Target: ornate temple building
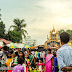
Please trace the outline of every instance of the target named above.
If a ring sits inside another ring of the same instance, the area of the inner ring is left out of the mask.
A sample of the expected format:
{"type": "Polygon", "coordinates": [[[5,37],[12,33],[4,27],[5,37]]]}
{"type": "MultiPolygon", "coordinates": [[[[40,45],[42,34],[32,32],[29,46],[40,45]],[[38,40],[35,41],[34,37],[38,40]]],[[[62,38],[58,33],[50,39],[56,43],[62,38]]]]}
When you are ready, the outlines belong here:
{"type": "MultiPolygon", "coordinates": [[[[56,49],[60,48],[61,44],[60,43],[60,39],[59,32],[57,31],[55,31],[54,26],[51,32],[50,30],[50,39],[47,34],[47,40],[44,45],[44,48],[49,48],[56,49]]],[[[72,41],[71,39],[68,43],[68,45],[72,47],[72,41]]]]}
{"type": "Polygon", "coordinates": [[[55,31],[54,26],[51,32],[50,30],[50,37],[49,39],[47,35],[47,41],[45,43],[45,48],[52,47],[56,47],[60,46],[60,41],[59,32],[57,31],[55,31]]]}

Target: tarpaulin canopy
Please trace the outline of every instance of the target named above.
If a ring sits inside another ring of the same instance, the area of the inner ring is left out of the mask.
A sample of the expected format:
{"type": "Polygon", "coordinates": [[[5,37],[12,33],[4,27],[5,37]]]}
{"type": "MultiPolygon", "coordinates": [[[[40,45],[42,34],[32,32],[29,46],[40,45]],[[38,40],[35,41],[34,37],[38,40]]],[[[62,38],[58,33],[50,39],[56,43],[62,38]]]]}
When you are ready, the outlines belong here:
{"type": "Polygon", "coordinates": [[[0,38],[0,40],[7,44],[10,44],[10,42],[9,42],[5,39],[0,38]]]}
{"type": "Polygon", "coordinates": [[[33,47],[29,47],[29,49],[34,49],[38,47],[39,46],[31,46],[33,47]]]}

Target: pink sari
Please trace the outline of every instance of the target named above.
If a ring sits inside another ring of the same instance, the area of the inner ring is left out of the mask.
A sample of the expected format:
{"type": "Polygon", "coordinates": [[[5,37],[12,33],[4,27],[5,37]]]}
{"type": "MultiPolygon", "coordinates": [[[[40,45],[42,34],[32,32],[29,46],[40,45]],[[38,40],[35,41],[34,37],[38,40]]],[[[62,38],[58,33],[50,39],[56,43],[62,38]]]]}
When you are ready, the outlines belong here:
{"type": "Polygon", "coordinates": [[[51,59],[53,58],[53,54],[47,54],[45,64],[46,69],[45,67],[45,72],[52,72],[52,63],[51,59]]]}

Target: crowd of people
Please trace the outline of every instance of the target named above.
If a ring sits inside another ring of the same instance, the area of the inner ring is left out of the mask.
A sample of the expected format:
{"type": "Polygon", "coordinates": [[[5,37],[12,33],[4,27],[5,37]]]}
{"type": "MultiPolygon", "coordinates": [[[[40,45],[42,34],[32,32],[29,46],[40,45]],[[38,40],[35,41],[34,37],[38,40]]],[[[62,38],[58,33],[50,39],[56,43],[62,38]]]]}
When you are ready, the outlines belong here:
{"type": "Polygon", "coordinates": [[[23,50],[18,48],[14,49],[10,49],[10,48],[6,46],[2,47],[2,49],[0,49],[0,71],[3,72],[62,72],[62,69],[63,71],[65,67],[72,66],[72,48],[67,45],[69,44],[67,44],[69,40],[69,34],[65,33],[67,32],[62,32],[64,33],[61,33],[60,38],[62,46],[58,51],[52,52],[53,51],[49,48],[45,50],[41,51],[37,50],[29,50],[31,49],[23,50]]]}
{"type": "Polygon", "coordinates": [[[5,46],[1,48],[3,49],[0,50],[0,67],[2,68],[3,66],[3,69],[2,70],[0,69],[2,71],[4,71],[4,70],[5,66],[7,70],[5,70],[5,71],[12,72],[12,71],[15,72],[21,72],[22,69],[22,72],[50,72],[52,68],[53,72],[58,72],[57,58],[56,53],[56,51],[54,54],[54,51],[52,55],[51,50],[52,49],[42,50],[44,51],[32,50],[28,50],[30,49],[25,50],[17,49],[19,48],[14,49],[10,49],[6,46],[5,46]],[[52,61],[52,65],[51,63],[52,61]]]}

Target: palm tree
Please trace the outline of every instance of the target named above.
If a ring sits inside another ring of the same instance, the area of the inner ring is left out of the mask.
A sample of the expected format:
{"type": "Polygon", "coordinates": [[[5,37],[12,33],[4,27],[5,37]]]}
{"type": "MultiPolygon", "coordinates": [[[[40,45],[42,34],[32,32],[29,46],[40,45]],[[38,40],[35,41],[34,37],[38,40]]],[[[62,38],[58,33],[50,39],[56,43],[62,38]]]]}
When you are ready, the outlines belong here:
{"type": "Polygon", "coordinates": [[[15,25],[10,26],[11,29],[13,26],[14,30],[15,30],[21,34],[21,37],[23,35],[25,39],[26,35],[27,34],[28,34],[26,30],[24,29],[26,26],[27,25],[23,22],[25,22],[24,19],[20,20],[21,19],[14,19],[14,21],[13,21],[15,25]]]}

